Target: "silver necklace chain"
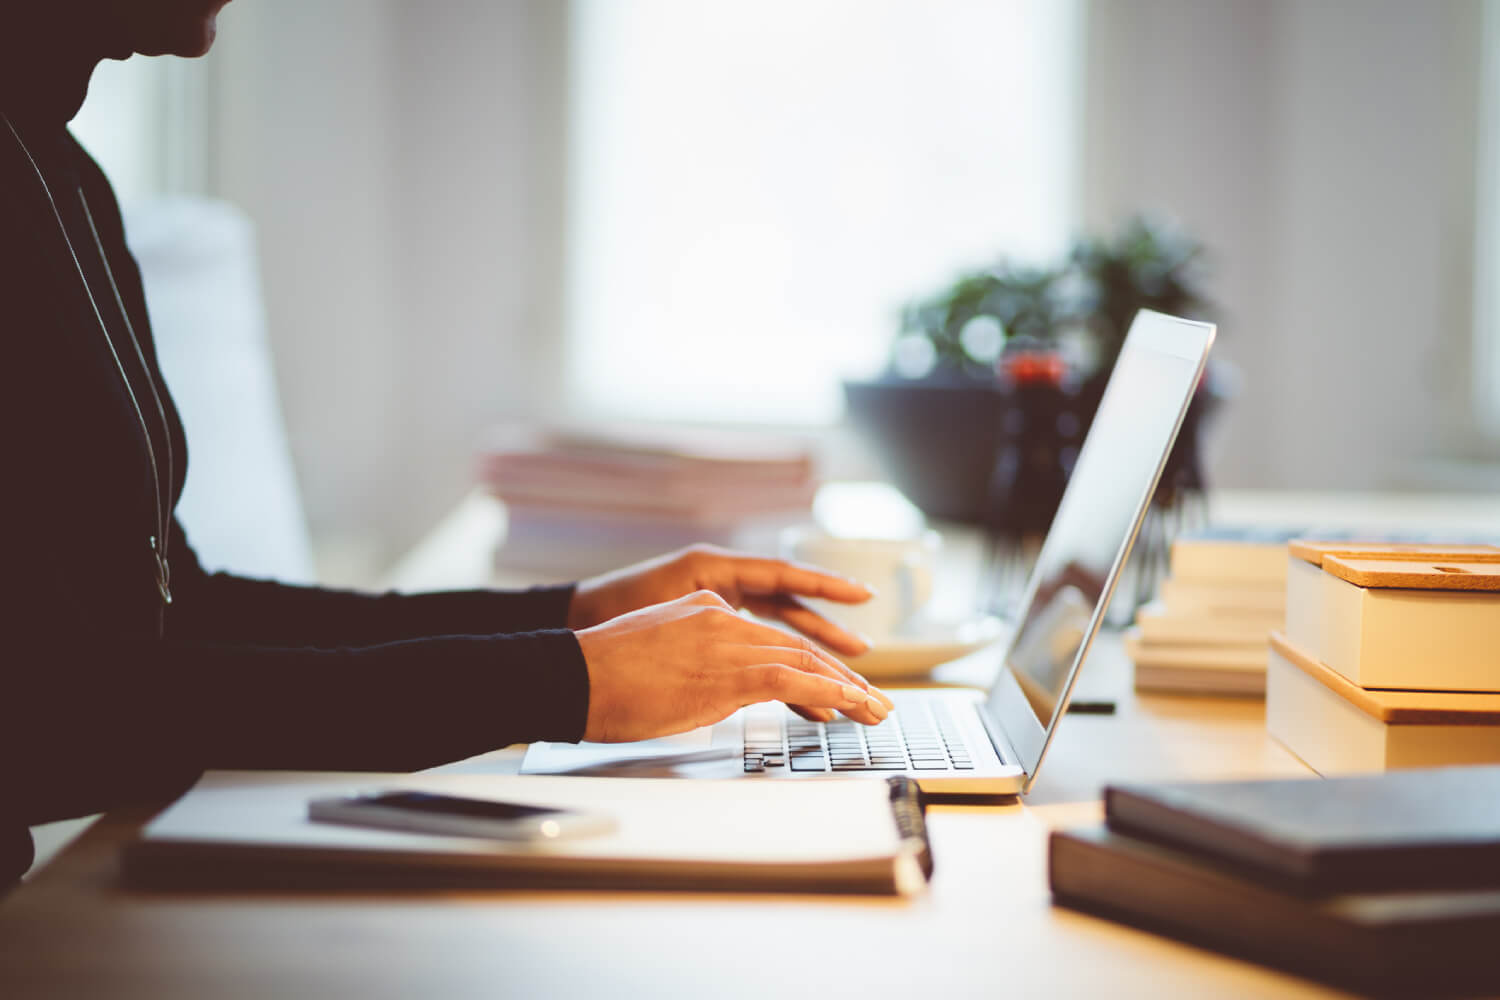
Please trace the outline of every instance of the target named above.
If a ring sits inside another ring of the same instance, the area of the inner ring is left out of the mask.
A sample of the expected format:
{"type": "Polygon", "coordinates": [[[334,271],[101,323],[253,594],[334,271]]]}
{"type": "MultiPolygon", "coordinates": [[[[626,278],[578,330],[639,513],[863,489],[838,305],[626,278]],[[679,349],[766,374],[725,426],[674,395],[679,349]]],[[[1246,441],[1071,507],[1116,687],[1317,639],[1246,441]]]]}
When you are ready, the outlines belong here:
{"type": "MultiPolygon", "coordinates": [[[[171,604],[170,571],[167,552],[169,540],[169,508],[159,472],[157,456],[145,416],[125,367],[112,339],[51,190],[33,155],[7,115],[0,114],[10,132],[30,163],[47,197],[99,326],[134,409],[144,438],[151,468],[156,511],[155,533],[148,540],[156,566],[156,581],[163,604],[171,604]]],[[[168,491],[175,480],[174,460],[170,430],[161,396],[153,379],[116,282],[86,198],[80,184],[77,193],[114,298],[148,387],[163,429],[168,491]]]]}

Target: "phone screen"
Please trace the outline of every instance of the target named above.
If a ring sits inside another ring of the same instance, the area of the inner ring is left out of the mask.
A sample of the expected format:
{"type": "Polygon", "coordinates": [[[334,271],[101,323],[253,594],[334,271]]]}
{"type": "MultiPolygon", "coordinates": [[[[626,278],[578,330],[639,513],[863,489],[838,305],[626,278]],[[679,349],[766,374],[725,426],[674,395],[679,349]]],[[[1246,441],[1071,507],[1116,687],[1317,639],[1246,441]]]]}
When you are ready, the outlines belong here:
{"type": "Polygon", "coordinates": [[[362,804],[433,814],[504,820],[525,818],[559,813],[564,810],[505,802],[464,798],[444,795],[405,791],[365,797],[358,800],[362,804]]]}

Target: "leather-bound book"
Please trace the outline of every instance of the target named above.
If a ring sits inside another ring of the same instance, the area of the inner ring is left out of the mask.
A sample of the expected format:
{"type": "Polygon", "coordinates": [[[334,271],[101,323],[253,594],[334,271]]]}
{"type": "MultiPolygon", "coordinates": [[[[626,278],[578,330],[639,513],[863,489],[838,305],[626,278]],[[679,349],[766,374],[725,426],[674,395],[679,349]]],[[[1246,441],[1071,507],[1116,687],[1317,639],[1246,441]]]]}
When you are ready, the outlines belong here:
{"type": "Polygon", "coordinates": [[[1500,890],[1455,890],[1344,894],[1309,897],[1286,891],[1240,868],[1100,827],[1053,832],[1049,852],[1050,883],[1055,903],[1375,996],[1425,997],[1491,995],[1500,990],[1500,966],[1495,943],[1500,940],[1500,890]]]}
{"type": "Polygon", "coordinates": [[[1382,775],[1316,779],[1166,783],[1111,786],[1105,792],[1106,820],[1111,829],[1234,865],[1291,891],[1312,894],[1412,889],[1500,887],[1500,766],[1403,770],[1382,775]]]}

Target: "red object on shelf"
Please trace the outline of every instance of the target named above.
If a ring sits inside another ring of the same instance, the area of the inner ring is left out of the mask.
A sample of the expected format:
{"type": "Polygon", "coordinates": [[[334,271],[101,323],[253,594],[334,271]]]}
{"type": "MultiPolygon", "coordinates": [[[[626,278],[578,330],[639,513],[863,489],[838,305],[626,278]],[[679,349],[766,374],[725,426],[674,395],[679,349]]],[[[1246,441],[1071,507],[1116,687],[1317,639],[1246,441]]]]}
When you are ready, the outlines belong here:
{"type": "Polygon", "coordinates": [[[1067,365],[1059,353],[1051,351],[1015,351],[1006,353],[1000,361],[1000,371],[1003,377],[1017,385],[1038,384],[1061,385],[1067,373],[1067,365]]]}

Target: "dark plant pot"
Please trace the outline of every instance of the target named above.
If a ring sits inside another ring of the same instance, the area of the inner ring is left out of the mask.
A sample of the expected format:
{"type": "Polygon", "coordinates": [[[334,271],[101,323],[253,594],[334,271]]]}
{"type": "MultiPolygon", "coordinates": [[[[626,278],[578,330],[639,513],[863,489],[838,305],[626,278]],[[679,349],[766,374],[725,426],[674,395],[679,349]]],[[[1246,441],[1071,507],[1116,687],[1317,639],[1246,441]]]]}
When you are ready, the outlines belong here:
{"type": "Polygon", "coordinates": [[[1099,397],[1077,388],[1054,382],[1029,382],[1012,385],[1004,393],[1007,403],[1003,413],[1002,432],[990,484],[989,527],[995,538],[1016,542],[1044,536],[1055,515],[1099,397]]]}
{"type": "Polygon", "coordinates": [[[930,518],[973,524],[990,523],[990,479],[1002,434],[1006,395],[992,383],[955,377],[949,380],[906,380],[895,378],[844,382],[844,391],[851,423],[877,454],[893,484],[930,518]]]}
{"type": "MultiPolygon", "coordinates": [[[[955,377],[926,380],[888,378],[843,383],[851,423],[878,455],[891,482],[930,518],[984,526],[1002,538],[1020,539],[1046,532],[1107,379],[1097,375],[1072,392],[1053,385],[1012,386],[955,377]]],[[[1224,400],[1211,377],[1194,397],[1153,501],[1158,508],[1171,509],[1205,489],[1200,453],[1203,426],[1224,400]]]]}

